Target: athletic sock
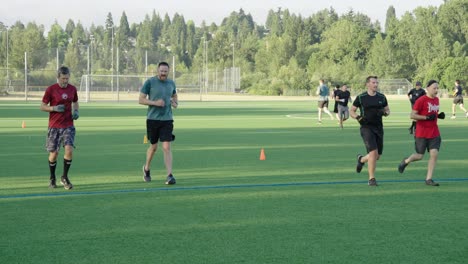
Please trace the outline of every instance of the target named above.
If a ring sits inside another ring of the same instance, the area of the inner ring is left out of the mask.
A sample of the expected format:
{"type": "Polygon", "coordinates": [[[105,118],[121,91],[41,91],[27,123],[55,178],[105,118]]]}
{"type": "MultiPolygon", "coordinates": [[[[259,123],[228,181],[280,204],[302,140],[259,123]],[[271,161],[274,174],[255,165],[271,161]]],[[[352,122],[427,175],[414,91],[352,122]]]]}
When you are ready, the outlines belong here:
{"type": "Polygon", "coordinates": [[[56,170],[56,166],[57,162],[56,161],[54,162],[49,161],[50,177],[50,179],[52,179],[56,178],[55,172],[56,170]]]}
{"type": "Polygon", "coordinates": [[[67,178],[68,176],[68,172],[72,162],[72,160],[70,160],[64,159],[64,166],[63,177],[67,178]]]}

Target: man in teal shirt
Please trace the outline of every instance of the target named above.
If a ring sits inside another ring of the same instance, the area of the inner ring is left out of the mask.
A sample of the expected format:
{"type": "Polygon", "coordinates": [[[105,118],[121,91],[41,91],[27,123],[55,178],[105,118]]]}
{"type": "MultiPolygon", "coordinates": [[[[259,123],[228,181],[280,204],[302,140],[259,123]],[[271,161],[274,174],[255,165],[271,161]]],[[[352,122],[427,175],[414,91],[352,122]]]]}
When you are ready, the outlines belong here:
{"type": "Polygon", "coordinates": [[[328,109],[329,99],[329,89],[324,80],[320,78],[319,82],[319,85],[316,92],[316,95],[318,95],[318,123],[321,124],[322,122],[322,111],[329,115],[332,121],[334,119],[332,115],[328,109]]]}
{"type": "Polygon", "coordinates": [[[164,157],[164,161],[167,172],[166,184],[175,184],[176,180],[172,174],[172,160],[171,143],[174,139],[173,132],[173,121],[172,108],[177,108],[178,104],[178,98],[174,81],[168,79],[169,69],[169,64],[166,62],[159,62],[157,70],[157,76],[152,77],[145,82],[140,91],[139,104],[148,106],[146,125],[147,131],[147,136],[151,144],[148,148],[146,154],[146,161],[143,167],[143,178],[145,182],[151,182],[150,169],[151,162],[158,146],[158,141],[160,141],[162,146],[164,157]]]}

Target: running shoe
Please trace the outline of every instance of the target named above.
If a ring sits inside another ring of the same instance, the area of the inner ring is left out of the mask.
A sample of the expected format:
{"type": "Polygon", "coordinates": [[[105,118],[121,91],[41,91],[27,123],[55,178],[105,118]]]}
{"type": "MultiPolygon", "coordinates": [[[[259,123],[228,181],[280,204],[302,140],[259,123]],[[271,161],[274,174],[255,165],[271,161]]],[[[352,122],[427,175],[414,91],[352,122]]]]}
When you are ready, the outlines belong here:
{"type": "Polygon", "coordinates": [[[50,178],[49,187],[50,188],[56,188],[57,187],[56,183],[56,179],[54,178],[50,178]]]}
{"type": "Polygon", "coordinates": [[[357,157],[357,159],[356,172],[359,173],[361,172],[364,165],[365,164],[361,162],[361,158],[364,157],[360,154],[358,154],[357,157]]]}
{"type": "Polygon", "coordinates": [[[171,185],[176,184],[176,180],[172,174],[169,174],[166,179],[166,180],[165,184],[167,185],[171,185]]]}
{"type": "Polygon", "coordinates": [[[398,167],[398,171],[401,173],[403,173],[407,165],[409,165],[404,161],[408,158],[404,158],[401,162],[398,167]]]}
{"type": "Polygon", "coordinates": [[[373,178],[369,180],[368,183],[369,186],[378,186],[378,185],[375,178],[373,178]]]}
{"type": "Polygon", "coordinates": [[[63,177],[62,175],[61,179],[61,183],[67,191],[68,190],[69,190],[73,188],[73,186],[71,182],[69,181],[68,177],[63,177]]]}
{"type": "Polygon", "coordinates": [[[143,178],[145,182],[150,182],[151,180],[150,172],[148,169],[148,172],[145,168],[145,166],[144,164],[142,169],[143,171],[143,178]]]}
{"type": "Polygon", "coordinates": [[[430,180],[425,180],[425,184],[431,186],[439,186],[439,183],[434,182],[432,179],[428,179],[430,180]]]}

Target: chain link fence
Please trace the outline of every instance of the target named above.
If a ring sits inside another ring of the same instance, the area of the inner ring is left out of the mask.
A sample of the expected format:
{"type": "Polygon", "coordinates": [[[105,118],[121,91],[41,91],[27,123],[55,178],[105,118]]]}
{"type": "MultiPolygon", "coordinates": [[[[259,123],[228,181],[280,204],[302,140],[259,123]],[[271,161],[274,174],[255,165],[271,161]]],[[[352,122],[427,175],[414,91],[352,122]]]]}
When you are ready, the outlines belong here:
{"type": "MultiPolygon", "coordinates": [[[[140,89],[144,83],[152,75],[88,75],[86,74],[81,77],[78,88],[78,95],[81,101],[85,102],[94,101],[119,101],[134,100],[138,97],[140,89]]],[[[180,73],[176,71],[173,74],[173,79],[176,83],[178,93],[182,98],[201,99],[204,94],[234,94],[240,90],[240,68],[227,68],[222,70],[208,70],[207,72],[189,73],[180,73]]]]}
{"type": "Polygon", "coordinates": [[[148,63],[149,60],[157,63],[161,61],[166,61],[172,64],[171,78],[175,81],[179,92],[183,94],[234,93],[240,90],[240,68],[211,69],[203,64],[205,71],[187,72],[186,69],[178,72],[178,67],[173,56],[155,51],[137,49],[130,51],[137,55],[132,57],[124,53],[120,56],[118,50],[109,53],[108,58],[102,53],[98,59],[96,54],[98,50],[91,45],[82,45],[73,50],[57,49],[48,49],[31,52],[25,52],[21,62],[16,61],[0,69],[0,100],[40,100],[46,88],[56,82],[56,71],[62,64],[67,66],[71,69],[70,83],[77,87],[79,91],[79,96],[82,101],[99,100],[117,101],[124,100],[134,100],[145,80],[156,74],[157,65],[148,63]]]}

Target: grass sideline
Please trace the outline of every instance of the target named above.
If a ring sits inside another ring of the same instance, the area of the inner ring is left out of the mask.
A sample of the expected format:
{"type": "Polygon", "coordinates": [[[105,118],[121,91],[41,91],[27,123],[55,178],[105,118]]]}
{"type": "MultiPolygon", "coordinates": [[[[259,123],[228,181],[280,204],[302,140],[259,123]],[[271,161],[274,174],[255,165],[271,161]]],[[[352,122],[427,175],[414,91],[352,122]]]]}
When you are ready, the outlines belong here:
{"type": "MultiPolygon", "coordinates": [[[[468,176],[463,173],[468,166],[466,155],[468,119],[462,117],[459,109],[457,120],[439,120],[443,142],[434,178],[442,185],[436,189],[423,184],[428,159],[410,165],[402,176],[396,170],[401,159],[413,152],[413,138],[407,133],[409,104],[406,100],[390,100],[391,116],[385,119],[385,147],[383,155],[377,166],[377,179],[382,185],[374,189],[367,186],[367,168],[360,174],[355,173],[355,155],[364,151],[356,120],[349,120],[342,131],[335,121],[324,120],[322,126],[316,123],[316,101],[182,102],[175,112],[174,173],[179,183],[170,187],[164,185],[165,172],[160,151],[156,156],[152,167],[153,182],[143,183],[141,172],[146,147],[143,143],[146,108],[135,103],[97,103],[81,104],[80,118],[77,122],[76,149],[70,174],[75,190],[48,189],[47,154],[43,148],[47,127],[47,114],[40,111],[38,103],[22,102],[0,102],[0,157],[3,165],[0,174],[0,206],[2,214],[0,253],[0,263],[311,263],[465,263],[468,258],[468,232],[465,227],[468,220],[468,176]],[[265,148],[266,161],[259,161],[260,148],[265,148]],[[20,128],[23,120],[27,128],[20,128]]],[[[449,117],[451,104],[450,99],[441,99],[441,108],[449,117]]],[[[59,162],[58,174],[64,165],[59,162]]]]}

